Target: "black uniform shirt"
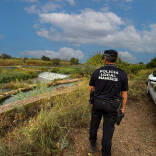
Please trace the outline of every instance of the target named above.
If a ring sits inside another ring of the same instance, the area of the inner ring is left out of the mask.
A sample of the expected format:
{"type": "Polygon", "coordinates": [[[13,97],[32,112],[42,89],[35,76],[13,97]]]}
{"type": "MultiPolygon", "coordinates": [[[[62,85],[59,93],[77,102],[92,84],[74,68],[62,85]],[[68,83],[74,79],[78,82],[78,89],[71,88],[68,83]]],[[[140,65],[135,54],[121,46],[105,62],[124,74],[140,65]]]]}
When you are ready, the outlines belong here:
{"type": "Polygon", "coordinates": [[[105,65],[96,70],[91,76],[91,78],[89,84],[91,86],[95,86],[95,96],[98,96],[106,100],[113,100],[113,99],[121,97],[120,93],[123,91],[127,91],[128,89],[128,79],[126,73],[122,70],[118,68],[114,65],[105,65]]]}

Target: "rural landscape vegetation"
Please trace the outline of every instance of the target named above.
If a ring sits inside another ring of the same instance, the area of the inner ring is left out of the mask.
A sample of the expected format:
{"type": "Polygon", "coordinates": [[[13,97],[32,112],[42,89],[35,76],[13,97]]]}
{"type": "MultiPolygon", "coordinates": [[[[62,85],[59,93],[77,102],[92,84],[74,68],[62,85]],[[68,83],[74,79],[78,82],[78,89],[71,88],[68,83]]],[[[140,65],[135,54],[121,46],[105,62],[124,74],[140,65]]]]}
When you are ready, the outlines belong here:
{"type": "MultiPolygon", "coordinates": [[[[89,104],[89,95],[88,86],[90,75],[99,67],[104,65],[101,58],[102,53],[97,53],[82,64],[77,58],[72,58],[69,60],[62,60],[58,58],[51,59],[47,56],[43,56],[39,59],[33,58],[16,58],[4,53],[0,55],[0,99],[1,107],[5,105],[4,101],[9,98],[13,98],[16,99],[17,103],[25,102],[29,104],[17,106],[7,111],[1,112],[0,116],[0,156],[18,156],[22,155],[27,156],[58,156],[84,156],[87,154],[89,147],[88,136],[90,117],[90,112],[91,108],[89,104]],[[56,88],[55,92],[60,93],[55,96],[47,96],[54,93],[54,91],[49,91],[45,97],[35,101],[29,103],[30,98],[33,97],[37,99],[47,92],[48,83],[52,83],[50,87],[60,83],[61,79],[50,81],[37,81],[38,74],[45,72],[69,75],[62,81],[76,79],[76,82],[72,83],[71,86],[64,86],[56,88]],[[25,95],[27,90],[31,90],[29,97],[25,95]],[[61,93],[64,89],[65,91],[61,93]]],[[[119,127],[116,127],[113,144],[112,153],[113,156],[156,156],[156,107],[150,97],[146,96],[146,81],[149,74],[151,74],[156,66],[156,57],[146,64],[141,62],[137,64],[128,63],[118,58],[116,66],[120,67],[122,69],[127,73],[129,81],[128,101],[126,109],[125,117],[119,127]]],[[[102,134],[102,127],[101,125],[98,134],[98,146],[99,150],[95,155],[100,155],[100,149],[101,143],[100,138],[102,134]]]]}

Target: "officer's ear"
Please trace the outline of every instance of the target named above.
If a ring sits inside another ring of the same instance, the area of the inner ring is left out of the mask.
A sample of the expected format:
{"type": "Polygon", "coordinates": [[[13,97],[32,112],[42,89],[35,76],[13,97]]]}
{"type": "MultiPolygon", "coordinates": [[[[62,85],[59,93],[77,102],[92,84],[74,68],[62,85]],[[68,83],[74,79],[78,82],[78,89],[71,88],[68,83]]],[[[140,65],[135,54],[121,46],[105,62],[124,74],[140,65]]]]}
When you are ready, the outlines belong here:
{"type": "Polygon", "coordinates": [[[109,63],[108,62],[107,58],[105,57],[104,56],[103,63],[105,64],[109,63]]]}

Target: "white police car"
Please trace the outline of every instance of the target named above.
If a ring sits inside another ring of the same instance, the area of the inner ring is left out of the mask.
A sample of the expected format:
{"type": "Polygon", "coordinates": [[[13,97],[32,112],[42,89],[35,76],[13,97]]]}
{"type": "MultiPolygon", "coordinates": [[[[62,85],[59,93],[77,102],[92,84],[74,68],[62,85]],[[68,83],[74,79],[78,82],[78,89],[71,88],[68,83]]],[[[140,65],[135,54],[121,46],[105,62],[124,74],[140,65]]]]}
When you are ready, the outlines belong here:
{"type": "Polygon", "coordinates": [[[156,103],[156,68],[151,75],[150,73],[149,77],[148,75],[147,86],[147,95],[150,95],[154,101],[155,105],[156,103]]]}

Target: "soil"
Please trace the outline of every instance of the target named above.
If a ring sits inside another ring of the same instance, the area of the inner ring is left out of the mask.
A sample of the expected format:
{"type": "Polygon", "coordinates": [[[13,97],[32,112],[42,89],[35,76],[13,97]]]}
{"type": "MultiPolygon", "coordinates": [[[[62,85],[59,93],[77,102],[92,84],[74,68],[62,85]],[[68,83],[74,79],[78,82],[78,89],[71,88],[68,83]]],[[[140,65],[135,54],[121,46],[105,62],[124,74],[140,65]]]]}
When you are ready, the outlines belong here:
{"type": "MultiPolygon", "coordinates": [[[[152,100],[151,99],[151,98],[144,95],[145,96],[141,99],[133,99],[129,98],[126,108],[125,117],[120,125],[121,126],[116,126],[113,138],[112,152],[112,156],[156,156],[156,106],[152,100]]],[[[74,143],[71,144],[69,148],[65,150],[63,156],[87,156],[87,154],[89,150],[89,145],[88,136],[89,128],[85,129],[77,130],[76,129],[73,135],[74,139],[74,143]]],[[[100,156],[101,154],[100,150],[101,148],[102,126],[102,121],[98,132],[98,151],[92,156],[100,156]]]]}

